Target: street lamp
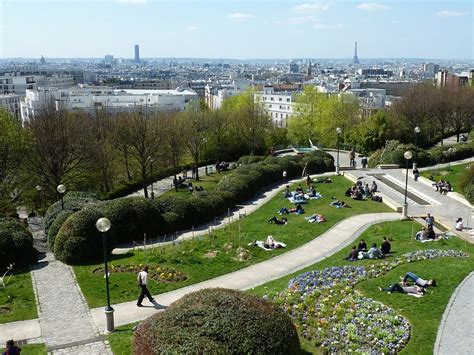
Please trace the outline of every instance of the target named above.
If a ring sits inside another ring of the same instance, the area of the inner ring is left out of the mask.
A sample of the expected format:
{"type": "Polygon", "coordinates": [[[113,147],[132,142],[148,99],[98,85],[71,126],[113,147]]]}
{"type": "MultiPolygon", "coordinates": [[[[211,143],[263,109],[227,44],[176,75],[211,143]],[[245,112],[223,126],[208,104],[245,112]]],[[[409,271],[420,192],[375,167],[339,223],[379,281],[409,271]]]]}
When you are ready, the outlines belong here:
{"type": "Polygon", "coordinates": [[[340,169],[339,162],[339,150],[340,134],[342,133],[342,129],[339,127],[336,128],[337,136],[337,155],[336,170],[336,174],[339,175],[339,167],[340,169]]]}
{"type": "Polygon", "coordinates": [[[416,168],[417,160],[417,148],[418,150],[417,143],[417,137],[421,130],[420,127],[416,126],[414,129],[414,138],[415,152],[413,162],[413,168],[416,168]]]}
{"type": "Polygon", "coordinates": [[[103,239],[103,250],[105,269],[106,288],[107,302],[107,307],[105,308],[106,322],[106,328],[105,332],[110,333],[114,331],[114,309],[110,305],[109,279],[108,270],[107,257],[108,253],[107,248],[106,232],[111,228],[111,223],[109,219],[103,217],[98,219],[96,223],[96,228],[102,233],[103,239]]]}
{"type": "Polygon", "coordinates": [[[154,182],[153,173],[153,162],[154,162],[152,157],[150,155],[148,158],[150,162],[151,178],[151,199],[154,199],[154,190],[153,186],[154,182]]]}
{"type": "Polygon", "coordinates": [[[38,203],[40,209],[42,206],[41,193],[43,189],[41,185],[38,185],[34,188],[37,190],[38,194],[38,203]]]}
{"type": "MultiPolygon", "coordinates": [[[[204,152],[206,155],[207,149],[207,143],[208,141],[206,137],[203,138],[204,146],[204,152]]],[[[208,173],[208,170],[207,161],[205,161],[205,174],[207,177],[208,173]]]]}
{"type": "Polygon", "coordinates": [[[404,199],[404,203],[402,209],[402,219],[408,219],[407,211],[408,207],[407,196],[408,180],[408,176],[409,162],[412,158],[413,157],[413,153],[409,150],[404,153],[404,157],[406,161],[406,179],[405,184],[404,199]]]}
{"type": "Polygon", "coordinates": [[[66,186],[62,184],[61,184],[57,186],[57,191],[60,196],[61,201],[61,205],[63,211],[64,209],[64,203],[63,198],[64,194],[66,191],[66,186]]]}

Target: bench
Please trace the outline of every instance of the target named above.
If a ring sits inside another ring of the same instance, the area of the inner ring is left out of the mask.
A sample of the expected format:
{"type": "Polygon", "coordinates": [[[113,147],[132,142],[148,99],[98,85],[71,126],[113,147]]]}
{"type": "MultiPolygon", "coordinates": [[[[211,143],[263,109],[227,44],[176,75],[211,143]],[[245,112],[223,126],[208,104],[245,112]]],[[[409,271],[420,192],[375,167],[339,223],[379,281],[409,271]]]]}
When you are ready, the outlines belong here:
{"type": "Polygon", "coordinates": [[[397,164],[380,164],[375,168],[382,169],[398,169],[399,167],[399,165],[397,164]]]}

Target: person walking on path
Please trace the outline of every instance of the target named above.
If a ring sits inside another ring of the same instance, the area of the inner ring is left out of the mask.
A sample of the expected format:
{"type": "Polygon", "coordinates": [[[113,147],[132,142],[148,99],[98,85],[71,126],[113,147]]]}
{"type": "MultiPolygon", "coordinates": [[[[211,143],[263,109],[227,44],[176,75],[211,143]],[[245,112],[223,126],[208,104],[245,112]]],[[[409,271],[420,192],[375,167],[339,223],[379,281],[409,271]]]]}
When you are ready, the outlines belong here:
{"type": "Polygon", "coordinates": [[[21,351],[21,348],[16,347],[13,340],[8,340],[6,343],[6,348],[2,355],[20,355],[21,351]]]}
{"type": "Polygon", "coordinates": [[[286,183],[287,179],[287,172],[285,169],[282,174],[284,182],[285,181],[286,183]]]}
{"type": "Polygon", "coordinates": [[[355,149],[354,148],[350,151],[349,155],[350,161],[350,166],[355,168],[355,149]]]}
{"type": "Polygon", "coordinates": [[[146,265],[138,275],[137,278],[137,282],[138,284],[141,288],[141,292],[137,302],[137,307],[142,307],[142,302],[145,296],[148,298],[150,302],[153,302],[154,300],[147,287],[148,269],[146,265]]]}

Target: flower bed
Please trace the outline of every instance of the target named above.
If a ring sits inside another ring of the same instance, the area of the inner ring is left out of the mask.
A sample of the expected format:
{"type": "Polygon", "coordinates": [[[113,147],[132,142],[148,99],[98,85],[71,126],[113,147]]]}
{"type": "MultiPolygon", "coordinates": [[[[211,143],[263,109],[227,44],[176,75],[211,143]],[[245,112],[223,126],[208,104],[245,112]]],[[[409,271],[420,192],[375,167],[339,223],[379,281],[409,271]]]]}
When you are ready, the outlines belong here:
{"type": "MultiPolygon", "coordinates": [[[[176,282],[183,281],[187,279],[187,275],[181,271],[177,270],[167,267],[157,265],[153,267],[149,267],[148,276],[152,279],[158,282],[165,283],[171,283],[176,282]]],[[[137,274],[143,269],[142,265],[113,265],[113,264],[109,266],[109,273],[128,273],[137,274]]],[[[93,270],[93,274],[104,274],[104,268],[98,268],[93,270]]]]}
{"type": "Polygon", "coordinates": [[[379,277],[399,265],[419,261],[443,257],[463,258],[468,256],[463,252],[452,250],[440,250],[436,249],[406,253],[393,260],[387,260],[366,266],[354,266],[334,267],[307,272],[299,275],[290,281],[287,289],[273,297],[275,302],[285,309],[295,322],[300,333],[303,337],[329,353],[344,352],[369,353],[395,353],[403,349],[408,342],[410,335],[410,325],[406,319],[396,314],[392,309],[377,301],[360,295],[353,287],[363,279],[379,277]]]}

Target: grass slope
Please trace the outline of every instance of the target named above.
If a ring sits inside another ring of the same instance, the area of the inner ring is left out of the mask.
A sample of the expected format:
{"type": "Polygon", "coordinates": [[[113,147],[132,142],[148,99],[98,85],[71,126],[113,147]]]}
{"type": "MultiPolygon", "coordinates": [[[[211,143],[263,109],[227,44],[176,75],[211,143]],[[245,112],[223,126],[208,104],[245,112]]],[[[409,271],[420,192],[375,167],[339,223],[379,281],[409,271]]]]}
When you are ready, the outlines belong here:
{"type": "MultiPolygon", "coordinates": [[[[290,203],[279,194],[249,216],[220,230],[215,231],[214,235],[200,238],[175,245],[171,245],[147,251],[134,251],[124,255],[111,255],[111,265],[148,265],[153,268],[166,266],[187,273],[188,279],[173,283],[151,283],[150,289],[153,294],[158,294],[216,277],[268,259],[302,245],[322,234],[338,222],[350,216],[365,213],[391,211],[386,205],[371,201],[350,201],[343,194],[351,182],[343,177],[334,177],[332,184],[317,184],[315,188],[323,194],[323,199],[310,201],[305,207],[305,215],[288,215],[289,223],[283,226],[266,223],[282,206],[291,207],[290,203]],[[264,241],[269,234],[277,240],[287,244],[287,248],[268,252],[256,247],[250,247],[246,244],[256,239],[264,241]],[[321,213],[327,218],[327,222],[319,224],[310,224],[303,218],[314,213],[321,213]],[[329,205],[332,196],[348,201],[352,208],[338,209],[329,205]],[[249,249],[250,257],[242,262],[237,259],[237,250],[239,246],[249,249]],[[209,257],[211,252],[216,257],[209,257]]],[[[74,267],[77,279],[90,307],[104,306],[106,298],[103,275],[92,273],[95,269],[103,267],[100,261],[96,264],[89,264],[74,267]]],[[[112,303],[134,300],[138,293],[134,273],[111,273],[110,283],[112,303]]]]}
{"type": "MultiPolygon", "coordinates": [[[[354,244],[358,243],[359,239],[364,239],[369,246],[373,241],[379,245],[383,236],[389,237],[392,243],[393,257],[410,251],[430,249],[449,249],[462,250],[471,256],[465,259],[449,258],[443,258],[402,265],[392,270],[384,276],[364,281],[357,285],[356,289],[367,296],[380,301],[391,307],[409,320],[412,327],[411,338],[407,346],[402,352],[408,354],[431,354],[442,315],[451,295],[457,286],[474,268],[474,246],[456,238],[437,242],[421,243],[413,239],[414,234],[421,226],[415,222],[407,222],[396,221],[392,222],[386,222],[373,226],[363,233],[354,244]],[[440,283],[438,287],[429,289],[428,294],[423,298],[419,299],[401,294],[389,294],[379,291],[377,287],[385,287],[392,283],[397,282],[407,271],[411,271],[425,278],[434,278],[440,283]]],[[[352,247],[348,247],[324,260],[294,274],[268,283],[251,290],[255,294],[262,295],[281,291],[286,288],[289,280],[301,273],[311,270],[318,270],[333,266],[356,265],[365,265],[380,262],[372,260],[364,260],[356,262],[349,262],[344,260],[352,247]]],[[[319,352],[319,350],[306,343],[306,350],[313,352],[319,352]]]]}
{"type": "Polygon", "coordinates": [[[466,163],[468,164],[453,165],[448,168],[444,168],[429,170],[421,172],[421,175],[426,178],[433,180],[435,182],[439,181],[441,178],[446,181],[450,182],[452,186],[454,191],[463,194],[462,190],[458,187],[458,177],[461,171],[463,171],[468,166],[473,163],[466,163]]]}
{"type": "MultiPolygon", "coordinates": [[[[28,344],[19,346],[17,347],[21,348],[21,354],[24,355],[46,355],[47,353],[46,346],[43,344],[28,344]]],[[[0,348],[0,353],[3,353],[6,349],[0,348]]]]}
{"type": "Polygon", "coordinates": [[[14,273],[5,289],[0,285],[0,307],[6,307],[11,311],[5,314],[0,313],[0,323],[4,323],[23,320],[33,319],[38,317],[36,304],[30,272],[25,270],[14,270],[14,273]]]}

